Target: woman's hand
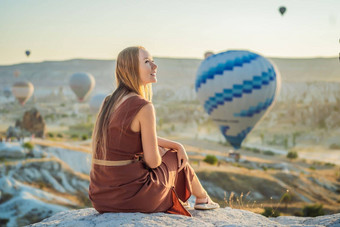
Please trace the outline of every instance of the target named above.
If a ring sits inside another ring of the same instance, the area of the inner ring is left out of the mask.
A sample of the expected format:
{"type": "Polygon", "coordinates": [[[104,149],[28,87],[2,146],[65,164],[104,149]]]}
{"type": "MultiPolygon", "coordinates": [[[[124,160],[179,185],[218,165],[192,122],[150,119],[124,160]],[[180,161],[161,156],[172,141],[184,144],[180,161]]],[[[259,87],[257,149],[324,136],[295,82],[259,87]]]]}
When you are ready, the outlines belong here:
{"type": "Polygon", "coordinates": [[[185,149],[183,145],[179,144],[178,148],[177,149],[177,154],[178,164],[179,170],[177,171],[181,171],[186,165],[188,161],[188,157],[185,149]]]}

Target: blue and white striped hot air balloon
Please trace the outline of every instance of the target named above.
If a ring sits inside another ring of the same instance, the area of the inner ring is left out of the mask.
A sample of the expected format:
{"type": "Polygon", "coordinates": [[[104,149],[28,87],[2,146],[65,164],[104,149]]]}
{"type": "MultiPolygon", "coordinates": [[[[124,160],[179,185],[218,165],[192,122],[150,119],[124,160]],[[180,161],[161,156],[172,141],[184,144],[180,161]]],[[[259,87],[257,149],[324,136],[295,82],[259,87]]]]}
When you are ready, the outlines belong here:
{"type": "Polygon", "coordinates": [[[198,98],[203,105],[205,110],[210,116],[214,122],[218,124],[221,131],[227,141],[236,149],[240,148],[242,142],[258,121],[262,118],[274,101],[280,88],[280,76],[278,71],[270,61],[262,56],[249,51],[233,50],[211,55],[203,61],[198,69],[195,86],[198,98]]]}

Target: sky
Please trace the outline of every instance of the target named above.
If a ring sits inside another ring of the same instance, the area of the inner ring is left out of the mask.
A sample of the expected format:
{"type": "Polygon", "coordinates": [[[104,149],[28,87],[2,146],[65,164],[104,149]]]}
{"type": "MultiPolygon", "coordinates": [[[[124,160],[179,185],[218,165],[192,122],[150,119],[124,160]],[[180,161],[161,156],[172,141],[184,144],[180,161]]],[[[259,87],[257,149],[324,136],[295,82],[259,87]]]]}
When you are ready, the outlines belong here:
{"type": "Polygon", "coordinates": [[[204,52],[210,50],[216,53],[232,49],[245,49],[259,53],[267,57],[288,57],[292,58],[333,57],[338,56],[340,49],[340,0],[170,0],[44,0],[0,0],[0,65],[7,65],[25,62],[35,62],[72,59],[76,58],[93,59],[115,59],[120,51],[126,47],[138,45],[144,46],[154,57],[189,58],[203,58],[204,52]],[[285,6],[287,10],[283,17],[278,10],[280,6],[285,6]],[[26,57],[25,50],[31,50],[31,55],[26,57]]]}

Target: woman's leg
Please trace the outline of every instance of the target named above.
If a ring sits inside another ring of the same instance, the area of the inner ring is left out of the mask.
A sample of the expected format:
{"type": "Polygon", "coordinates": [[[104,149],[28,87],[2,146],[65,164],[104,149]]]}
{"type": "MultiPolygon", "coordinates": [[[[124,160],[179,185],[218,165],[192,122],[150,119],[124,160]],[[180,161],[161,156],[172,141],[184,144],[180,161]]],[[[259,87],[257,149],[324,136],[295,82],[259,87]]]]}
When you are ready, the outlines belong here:
{"type": "Polygon", "coordinates": [[[192,181],[192,192],[195,197],[196,197],[196,201],[197,199],[199,200],[208,198],[207,197],[207,193],[201,184],[196,174],[195,174],[192,181]]]}
{"type": "MultiPolygon", "coordinates": [[[[198,207],[196,208],[196,205],[195,205],[195,209],[210,209],[214,209],[219,207],[219,205],[211,200],[208,194],[201,184],[196,174],[195,173],[192,182],[192,193],[196,198],[196,202],[194,203],[197,204],[207,204],[202,206],[204,207],[198,207]]],[[[197,205],[200,206],[202,205],[197,205]]]]}

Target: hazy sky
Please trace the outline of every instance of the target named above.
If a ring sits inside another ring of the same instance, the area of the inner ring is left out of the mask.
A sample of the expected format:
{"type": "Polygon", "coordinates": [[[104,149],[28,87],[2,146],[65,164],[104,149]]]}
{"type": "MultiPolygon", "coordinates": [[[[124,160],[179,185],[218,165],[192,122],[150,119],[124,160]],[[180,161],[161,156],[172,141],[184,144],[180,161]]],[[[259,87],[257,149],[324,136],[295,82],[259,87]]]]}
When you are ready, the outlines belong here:
{"type": "Polygon", "coordinates": [[[115,59],[119,51],[128,46],[135,45],[141,45],[147,48],[153,56],[166,57],[202,58],[205,51],[209,50],[220,52],[229,49],[248,49],[259,53],[265,56],[278,57],[296,57],[337,56],[340,51],[340,0],[207,0],[76,0],[0,0],[0,65],[12,64],[23,62],[35,62],[47,60],[62,60],[76,58],[107,59],[115,59]],[[278,11],[279,6],[287,6],[287,11],[283,17],[278,11]],[[32,50],[31,56],[27,58],[24,53],[26,49],[32,50]]]}

